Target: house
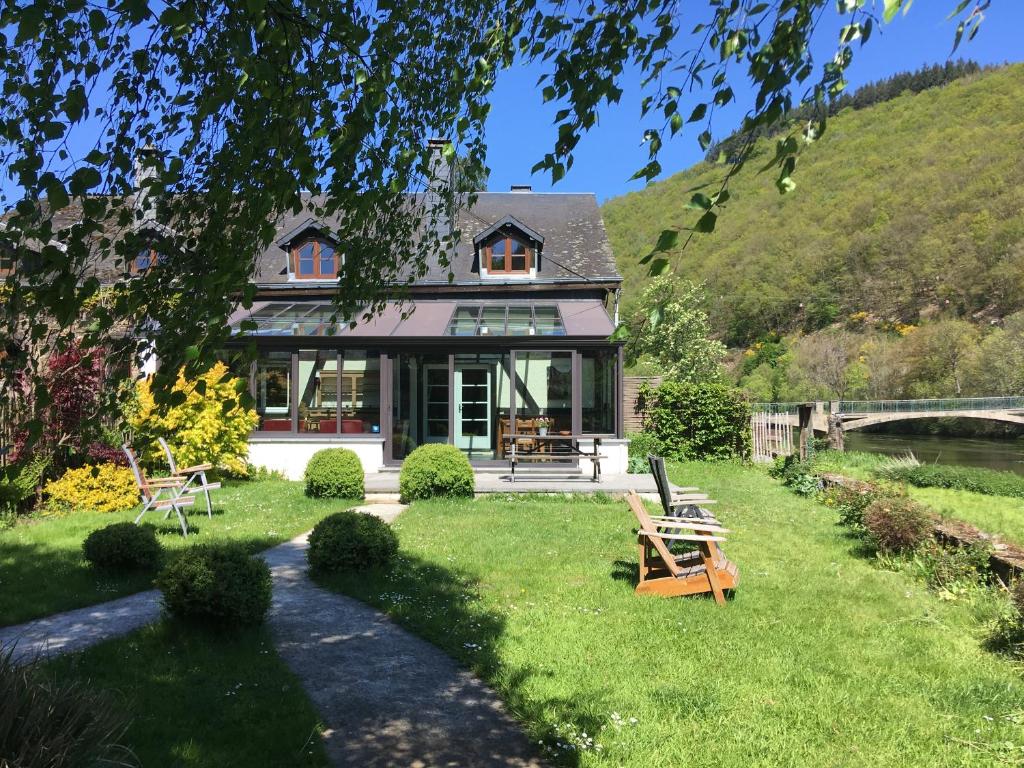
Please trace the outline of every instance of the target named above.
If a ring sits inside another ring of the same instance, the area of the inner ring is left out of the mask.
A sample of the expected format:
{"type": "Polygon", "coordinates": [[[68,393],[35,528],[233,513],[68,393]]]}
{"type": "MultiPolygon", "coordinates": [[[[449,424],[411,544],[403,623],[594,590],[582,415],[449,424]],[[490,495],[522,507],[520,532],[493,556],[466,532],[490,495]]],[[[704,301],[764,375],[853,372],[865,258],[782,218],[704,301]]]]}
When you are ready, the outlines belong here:
{"type": "MultiPolygon", "coordinates": [[[[514,433],[583,435],[586,441],[601,438],[602,471],[619,474],[627,469],[627,441],[623,439],[622,344],[610,341],[621,282],[596,200],[592,194],[535,193],[527,186],[504,193],[480,192],[473,206],[463,205],[453,223],[463,235],[447,267],[435,262],[409,289],[405,304],[390,300],[381,314],[352,326],[331,321],[337,271],[343,260],[356,255],[342,253],[332,238],[332,223],[306,213],[286,214],[277,222],[274,242],[257,258],[255,303],[228,319],[240,338],[254,340],[259,353],[247,373],[260,421],[250,440],[250,461],[299,479],[311,454],[325,447],[345,447],[357,452],[367,473],[398,465],[415,447],[428,443],[452,443],[476,465],[503,464],[503,436],[514,433]]],[[[141,272],[160,262],[156,251],[143,251],[134,266],[141,272]]]]}

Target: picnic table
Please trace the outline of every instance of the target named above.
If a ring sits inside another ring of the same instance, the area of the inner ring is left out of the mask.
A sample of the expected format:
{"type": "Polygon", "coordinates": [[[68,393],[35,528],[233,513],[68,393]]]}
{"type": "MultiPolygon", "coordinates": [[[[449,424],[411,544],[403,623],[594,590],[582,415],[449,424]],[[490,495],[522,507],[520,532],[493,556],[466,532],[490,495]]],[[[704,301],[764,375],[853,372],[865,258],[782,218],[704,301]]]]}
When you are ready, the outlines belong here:
{"type": "Polygon", "coordinates": [[[574,434],[509,434],[503,436],[503,450],[510,463],[511,481],[515,482],[516,465],[520,462],[546,462],[554,464],[565,464],[576,458],[586,458],[591,460],[593,469],[592,482],[600,482],[600,460],[606,458],[600,454],[601,438],[574,434]],[[584,441],[593,442],[593,450],[587,450],[580,444],[584,441]]]}

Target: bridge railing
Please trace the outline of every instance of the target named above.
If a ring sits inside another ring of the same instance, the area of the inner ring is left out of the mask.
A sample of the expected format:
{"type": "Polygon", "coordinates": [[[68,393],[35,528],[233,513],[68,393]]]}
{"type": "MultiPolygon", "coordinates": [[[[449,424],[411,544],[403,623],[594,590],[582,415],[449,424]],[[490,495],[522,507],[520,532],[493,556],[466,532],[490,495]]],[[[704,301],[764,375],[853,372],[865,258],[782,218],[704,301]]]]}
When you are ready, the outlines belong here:
{"type": "Polygon", "coordinates": [[[751,410],[756,413],[796,413],[798,408],[802,403],[796,402],[781,402],[777,403],[769,402],[753,402],[751,405],[751,410]]]}
{"type": "Polygon", "coordinates": [[[986,398],[959,398],[900,400],[854,401],[839,401],[839,412],[846,414],[862,414],[941,411],[963,411],[1024,410],[1024,397],[990,397],[986,398]]]}

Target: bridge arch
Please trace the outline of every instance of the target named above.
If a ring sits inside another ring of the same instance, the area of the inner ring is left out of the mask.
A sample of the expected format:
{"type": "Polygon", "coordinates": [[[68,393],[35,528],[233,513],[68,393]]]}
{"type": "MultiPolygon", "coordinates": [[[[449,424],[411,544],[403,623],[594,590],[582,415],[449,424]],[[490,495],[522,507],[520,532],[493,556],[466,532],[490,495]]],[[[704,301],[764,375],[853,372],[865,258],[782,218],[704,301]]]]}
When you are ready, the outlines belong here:
{"type": "Polygon", "coordinates": [[[950,412],[932,411],[920,412],[898,412],[867,414],[850,414],[848,418],[844,416],[842,420],[843,431],[846,432],[877,424],[887,423],[910,420],[941,418],[961,418],[1019,424],[1024,426],[1024,414],[993,411],[954,411],[950,412]]]}

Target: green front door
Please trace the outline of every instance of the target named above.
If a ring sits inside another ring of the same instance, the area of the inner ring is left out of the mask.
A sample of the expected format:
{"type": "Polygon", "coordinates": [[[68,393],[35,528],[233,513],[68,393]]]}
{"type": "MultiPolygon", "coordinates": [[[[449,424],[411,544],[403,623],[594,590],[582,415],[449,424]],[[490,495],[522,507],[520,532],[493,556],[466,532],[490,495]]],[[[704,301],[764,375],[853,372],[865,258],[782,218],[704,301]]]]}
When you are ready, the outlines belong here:
{"type": "Polygon", "coordinates": [[[455,426],[454,435],[455,445],[472,457],[493,456],[492,435],[492,367],[488,365],[457,364],[454,372],[455,378],[455,426]]]}

